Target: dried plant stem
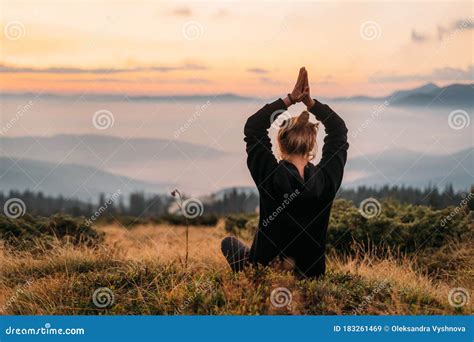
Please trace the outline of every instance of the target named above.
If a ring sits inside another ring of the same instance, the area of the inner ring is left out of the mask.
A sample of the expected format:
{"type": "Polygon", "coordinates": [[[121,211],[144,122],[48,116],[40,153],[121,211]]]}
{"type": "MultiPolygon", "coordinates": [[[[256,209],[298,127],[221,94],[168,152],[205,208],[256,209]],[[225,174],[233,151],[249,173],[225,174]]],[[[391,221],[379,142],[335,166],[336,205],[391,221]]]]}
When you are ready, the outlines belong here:
{"type": "Polygon", "coordinates": [[[185,219],[186,224],[185,225],[186,248],[185,253],[185,263],[184,268],[187,269],[188,260],[189,252],[189,222],[187,217],[183,209],[183,200],[180,192],[177,189],[172,192],[173,197],[176,193],[178,195],[179,201],[177,202],[180,209],[185,219]]]}

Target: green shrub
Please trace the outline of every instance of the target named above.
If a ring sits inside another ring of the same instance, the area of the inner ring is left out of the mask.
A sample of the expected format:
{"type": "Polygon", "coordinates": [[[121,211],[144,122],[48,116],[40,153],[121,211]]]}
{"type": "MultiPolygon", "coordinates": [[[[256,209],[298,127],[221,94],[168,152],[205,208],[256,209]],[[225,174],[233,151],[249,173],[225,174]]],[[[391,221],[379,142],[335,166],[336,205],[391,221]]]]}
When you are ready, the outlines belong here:
{"type": "Polygon", "coordinates": [[[198,216],[194,218],[188,218],[187,222],[185,217],[181,215],[171,214],[167,214],[159,216],[144,217],[124,216],[107,216],[105,215],[94,223],[100,225],[110,224],[114,224],[118,223],[123,226],[127,228],[132,228],[138,225],[159,224],[166,224],[180,226],[178,225],[184,226],[188,221],[189,225],[198,226],[215,226],[217,223],[219,218],[215,215],[206,215],[198,216]]]}
{"type": "MultiPolygon", "coordinates": [[[[350,201],[338,199],[334,202],[327,235],[327,250],[346,253],[350,253],[354,243],[367,247],[373,246],[408,253],[421,250],[438,249],[454,241],[472,241],[474,234],[473,214],[460,211],[453,215],[457,208],[451,207],[440,210],[433,209],[426,206],[417,206],[395,202],[390,200],[381,202],[380,214],[372,218],[365,218],[350,201]]],[[[227,232],[240,236],[253,236],[258,224],[258,217],[254,214],[228,215],[225,220],[225,228],[227,232]]]]}
{"type": "Polygon", "coordinates": [[[194,226],[215,226],[218,221],[218,217],[215,215],[206,215],[198,216],[194,218],[187,218],[187,221],[185,216],[181,215],[171,214],[167,214],[159,217],[162,222],[167,223],[171,225],[185,225],[188,223],[194,226]]]}
{"type": "Polygon", "coordinates": [[[453,241],[472,240],[474,231],[472,213],[459,212],[454,215],[455,207],[450,207],[440,210],[433,209],[426,206],[418,206],[403,204],[393,201],[382,201],[379,215],[372,218],[364,218],[353,204],[345,200],[336,200],[334,204],[328,230],[328,249],[349,252],[353,242],[366,246],[375,245],[398,250],[405,253],[409,253],[430,248],[438,249],[453,241]],[[448,221],[447,217],[451,217],[448,221]]]}
{"type": "Polygon", "coordinates": [[[225,218],[225,230],[229,233],[245,239],[251,239],[255,233],[257,229],[258,225],[258,216],[255,214],[237,214],[233,215],[230,215],[225,218]]]}
{"type": "Polygon", "coordinates": [[[74,218],[61,214],[57,214],[48,218],[40,217],[33,217],[27,214],[20,218],[12,219],[5,216],[0,216],[0,239],[4,241],[5,246],[21,250],[26,249],[32,249],[41,247],[46,248],[50,247],[54,242],[69,243],[76,245],[84,245],[93,247],[102,242],[104,238],[104,234],[96,231],[85,223],[85,219],[81,218],[74,218]]]}

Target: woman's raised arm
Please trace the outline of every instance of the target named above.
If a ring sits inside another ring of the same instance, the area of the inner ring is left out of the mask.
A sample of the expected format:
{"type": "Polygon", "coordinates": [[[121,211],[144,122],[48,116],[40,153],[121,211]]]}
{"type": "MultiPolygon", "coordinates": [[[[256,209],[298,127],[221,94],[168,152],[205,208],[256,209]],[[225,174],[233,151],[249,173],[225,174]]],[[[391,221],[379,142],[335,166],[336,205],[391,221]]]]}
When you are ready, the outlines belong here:
{"type": "Polygon", "coordinates": [[[272,151],[271,139],[268,135],[268,131],[273,121],[291,105],[302,100],[305,95],[305,68],[300,68],[299,74],[293,91],[283,99],[279,99],[269,104],[267,104],[254,114],[247,119],[244,129],[247,156],[247,165],[254,181],[258,187],[263,186],[263,184],[269,177],[278,165],[278,163],[272,151]]]}

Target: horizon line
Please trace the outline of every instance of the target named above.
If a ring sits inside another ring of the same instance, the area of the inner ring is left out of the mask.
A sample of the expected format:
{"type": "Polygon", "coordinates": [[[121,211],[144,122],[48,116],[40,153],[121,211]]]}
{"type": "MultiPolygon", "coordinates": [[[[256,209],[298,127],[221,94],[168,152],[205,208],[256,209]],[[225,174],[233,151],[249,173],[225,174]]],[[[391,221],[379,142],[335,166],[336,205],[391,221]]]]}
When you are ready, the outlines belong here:
{"type": "MultiPolygon", "coordinates": [[[[8,97],[39,96],[64,98],[77,97],[106,98],[125,101],[127,98],[133,100],[164,100],[176,98],[182,99],[222,97],[227,97],[240,100],[245,100],[268,99],[283,95],[278,95],[259,97],[252,96],[231,92],[209,93],[173,94],[133,94],[133,95],[117,93],[90,93],[86,94],[82,93],[38,92],[8,92],[0,91],[0,97],[8,97]]],[[[339,100],[345,98],[366,97],[376,99],[384,99],[397,91],[395,91],[385,96],[373,96],[362,94],[355,94],[348,96],[321,97],[325,99],[339,100]]],[[[453,83],[440,87],[434,82],[426,82],[420,83],[420,86],[407,89],[399,89],[398,91],[414,90],[420,87],[428,85],[434,85],[440,88],[445,88],[451,86],[457,85],[474,86],[474,83],[469,82],[465,83],[459,82],[453,83]]]]}

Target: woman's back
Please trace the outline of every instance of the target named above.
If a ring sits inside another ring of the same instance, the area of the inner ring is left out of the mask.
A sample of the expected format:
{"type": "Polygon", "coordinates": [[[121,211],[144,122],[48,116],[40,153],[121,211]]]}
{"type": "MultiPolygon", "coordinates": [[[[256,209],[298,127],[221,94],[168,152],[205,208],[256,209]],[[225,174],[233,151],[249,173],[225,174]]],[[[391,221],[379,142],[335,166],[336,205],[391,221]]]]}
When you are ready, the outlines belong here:
{"type": "Polygon", "coordinates": [[[272,152],[268,131],[271,114],[286,108],[284,102],[280,99],[273,103],[265,106],[258,112],[248,119],[244,130],[248,156],[247,164],[260,193],[260,212],[259,227],[250,252],[250,261],[254,263],[268,264],[277,256],[294,258],[297,270],[307,276],[317,276],[324,273],[324,255],[327,230],[332,202],[342,180],[344,166],[347,158],[347,129],[342,119],[327,106],[316,101],[310,110],[325,126],[327,135],[323,149],[321,161],[317,166],[309,163],[305,167],[303,179],[294,165],[284,160],[278,163],[272,152]]]}
{"type": "MultiPolygon", "coordinates": [[[[280,99],[266,105],[248,119],[244,128],[247,156],[247,165],[260,194],[260,209],[259,226],[250,250],[245,252],[246,262],[267,265],[278,257],[294,259],[297,272],[305,276],[319,276],[325,273],[325,244],[332,202],[341,183],[348,150],[347,129],[344,122],[330,107],[310,98],[303,100],[312,114],[324,125],[326,134],[320,162],[316,165],[309,163],[316,138],[316,125],[308,121],[309,112],[304,112],[297,118],[288,119],[279,131],[278,140],[280,147],[286,158],[278,162],[272,152],[272,147],[268,131],[273,121],[294,102],[289,95],[285,100],[280,99]],[[291,160],[306,161],[303,176],[291,160]]],[[[301,86],[300,78],[302,74],[301,69],[296,88],[301,86]]],[[[294,91],[294,96],[298,96],[298,91],[294,91]]]]}

